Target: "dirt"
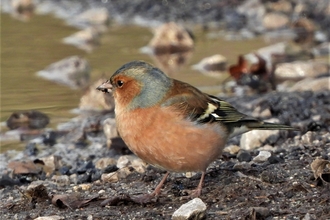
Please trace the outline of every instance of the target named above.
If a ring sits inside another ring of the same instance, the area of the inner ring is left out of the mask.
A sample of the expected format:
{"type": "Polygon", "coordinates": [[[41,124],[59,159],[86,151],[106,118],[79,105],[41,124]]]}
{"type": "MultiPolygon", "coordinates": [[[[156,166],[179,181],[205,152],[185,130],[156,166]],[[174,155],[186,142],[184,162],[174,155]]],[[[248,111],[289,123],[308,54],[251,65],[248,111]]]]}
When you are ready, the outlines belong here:
{"type": "MultiPolygon", "coordinates": [[[[238,161],[237,153],[224,152],[221,158],[212,163],[208,169],[202,194],[200,197],[207,206],[206,217],[210,219],[330,219],[330,195],[328,174],[326,169],[320,171],[319,175],[324,174],[324,182],[314,174],[310,164],[318,157],[328,161],[330,153],[330,112],[329,105],[330,95],[329,91],[318,92],[274,93],[249,97],[234,98],[228,99],[233,105],[249,115],[258,105],[261,109],[269,108],[272,116],[295,127],[299,127],[300,131],[281,132],[280,137],[275,143],[271,143],[271,138],[265,142],[261,148],[246,151],[253,159],[261,149],[267,149],[272,152],[272,156],[262,163],[238,161]]],[[[81,184],[66,184],[53,178],[61,171],[57,170],[47,175],[43,172],[34,174],[2,176],[0,183],[2,187],[0,195],[1,219],[33,219],[40,216],[48,216],[57,215],[65,219],[170,219],[175,210],[190,200],[185,191],[193,189],[198,185],[200,174],[194,174],[191,178],[187,178],[182,174],[174,174],[169,177],[161,195],[151,203],[142,205],[134,202],[129,196],[151,192],[164,175],[165,172],[149,165],[144,173],[139,173],[131,166],[127,176],[114,183],[106,183],[99,178],[82,180],[78,178],[81,184]],[[112,202],[108,204],[103,204],[109,197],[112,202]]],[[[80,147],[78,151],[87,153],[93,150],[90,146],[80,147]]],[[[230,140],[227,145],[234,145],[239,144],[239,137],[230,140]]],[[[108,154],[112,151],[104,146],[103,153],[108,154]]],[[[100,156],[96,154],[90,156],[94,162],[100,156]]],[[[72,164],[78,164],[82,162],[71,159],[72,164]]],[[[129,154],[129,151],[119,151],[122,153],[129,154]]],[[[83,175],[81,170],[77,177],[83,175]]]]}

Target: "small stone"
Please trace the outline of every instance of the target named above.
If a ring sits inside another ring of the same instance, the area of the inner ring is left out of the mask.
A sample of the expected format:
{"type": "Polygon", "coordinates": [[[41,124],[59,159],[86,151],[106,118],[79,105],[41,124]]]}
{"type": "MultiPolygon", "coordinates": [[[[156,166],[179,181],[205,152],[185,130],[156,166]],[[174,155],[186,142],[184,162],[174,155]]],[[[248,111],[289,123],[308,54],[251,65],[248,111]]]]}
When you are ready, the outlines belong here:
{"type": "Polygon", "coordinates": [[[133,155],[125,155],[120,157],[119,157],[117,161],[117,166],[119,169],[125,167],[127,167],[133,163],[131,162],[138,158],[137,156],[133,155]]]}
{"type": "Polygon", "coordinates": [[[271,164],[274,164],[279,163],[284,161],[284,160],[274,155],[272,155],[268,158],[268,162],[271,164]]]}
{"type": "Polygon", "coordinates": [[[244,161],[242,162],[236,163],[233,167],[234,170],[247,170],[251,169],[251,163],[248,163],[244,161]]]}
{"type": "Polygon", "coordinates": [[[88,61],[78,56],[71,56],[50,65],[43,70],[37,72],[37,75],[46,79],[74,88],[80,88],[85,86],[89,83],[90,71],[90,67],[88,61]]]}
{"type": "Polygon", "coordinates": [[[288,25],[289,24],[289,20],[288,16],[287,16],[283,14],[274,12],[270,12],[265,15],[263,19],[263,24],[266,29],[271,30],[282,28],[288,25]]]}
{"type": "Polygon", "coordinates": [[[261,219],[262,217],[262,219],[267,217],[271,214],[269,209],[265,207],[252,207],[251,209],[250,207],[251,213],[251,215],[255,214],[257,217],[257,219],[261,219]]]}
{"type": "Polygon", "coordinates": [[[313,132],[309,131],[308,132],[301,136],[302,143],[306,144],[307,145],[311,145],[314,139],[314,135],[315,136],[313,132]]]}
{"type": "Polygon", "coordinates": [[[252,157],[250,153],[246,151],[242,150],[240,150],[237,155],[237,159],[241,162],[245,161],[246,162],[250,162],[252,159],[252,157]]]}
{"type": "Polygon", "coordinates": [[[66,219],[64,217],[56,215],[51,215],[53,216],[42,216],[34,219],[37,220],[59,220],[66,219]]]}
{"type": "Polygon", "coordinates": [[[90,190],[92,186],[92,184],[79,184],[81,185],[74,186],[73,189],[75,192],[84,191],[90,190]]]}
{"type": "Polygon", "coordinates": [[[103,173],[109,173],[114,172],[118,170],[118,167],[115,165],[110,165],[106,167],[103,171],[103,173]]]}
{"type": "Polygon", "coordinates": [[[289,91],[320,91],[327,90],[329,89],[330,81],[330,77],[322,77],[318,78],[314,78],[316,79],[311,78],[307,78],[296,83],[297,84],[292,85],[289,91]]]}
{"type": "Polygon", "coordinates": [[[102,171],[97,169],[96,171],[91,174],[91,181],[93,182],[100,179],[102,174],[102,171]]]}
{"type": "Polygon", "coordinates": [[[107,158],[101,158],[95,162],[95,168],[100,169],[104,169],[110,166],[116,165],[117,161],[115,159],[106,157],[107,158]]]}
{"type": "Polygon", "coordinates": [[[172,220],[177,220],[194,219],[196,220],[205,218],[206,212],[206,206],[204,202],[199,198],[196,198],[182,205],[179,209],[174,212],[172,216],[172,220]]]}
{"type": "Polygon", "coordinates": [[[133,170],[129,167],[125,167],[123,168],[122,168],[117,171],[118,177],[120,179],[126,178],[132,171],[133,170]]]}
{"type": "Polygon", "coordinates": [[[113,173],[103,174],[101,176],[101,180],[104,182],[113,183],[118,182],[119,179],[118,174],[117,172],[111,172],[113,173]]]}
{"type": "Polygon", "coordinates": [[[38,159],[44,163],[43,169],[46,174],[52,173],[53,172],[58,169],[60,161],[60,157],[53,155],[50,156],[41,158],[38,159]]]}
{"type": "Polygon", "coordinates": [[[199,198],[196,198],[184,204],[177,210],[173,213],[172,218],[174,220],[183,220],[194,219],[196,220],[205,218],[206,212],[206,208],[207,208],[204,202],[199,198]]]}
{"type": "Polygon", "coordinates": [[[78,167],[77,172],[78,174],[82,174],[84,173],[89,169],[95,168],[95,167],[92,161],[87,161],[89,162],[84,162],[83,164],[78,167]]]}
{"type": "Polygon", "coordinates": [[[231,145],[227,147],[224,149],[224,152],[227,152],[233,155],[237,154],[241,149],[238,145],[231,145]]]}
{"type": "Polygon", "coordinates": [[[85,173],[84,174],[78,175],[77,182],[79,184],[89,182],[91,182],[91,174],[85,173]]]}
{"type": "Polygon", "coordinates": [[[63,186],[68,185],[70,184],[70,180],[69,176],[65,175],[63,175],[57,176],[59,175],[54,175],[51,179],[59,185],[63,186]]]}
{"type": "Polygon", "coordinates": [[[140,158],[136,158],[131,162],[131,166],[139,173],[144,173],[146,171],[146,167],[149,165],[141,159],[140,158]]]}
{"type": "Polygon", "coordinates": [[[271,155],[272,154],[268,151],[260,151],[258,155],[254,158],[253,157],[253,162],[260,163],[267,161],[268,159],[271,155]]]}

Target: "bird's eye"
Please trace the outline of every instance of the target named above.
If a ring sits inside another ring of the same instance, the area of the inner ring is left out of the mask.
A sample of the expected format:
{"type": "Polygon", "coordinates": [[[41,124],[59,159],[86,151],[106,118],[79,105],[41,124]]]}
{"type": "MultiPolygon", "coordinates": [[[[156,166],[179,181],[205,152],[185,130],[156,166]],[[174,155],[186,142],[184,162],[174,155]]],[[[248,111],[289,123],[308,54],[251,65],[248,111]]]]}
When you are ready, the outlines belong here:
{"type": "Polygon", "coordinates": [[[122,80],[118,80],[117,82],[116,80],[117,87],[120,88],[124,85],[124,82],[122,80]]]}

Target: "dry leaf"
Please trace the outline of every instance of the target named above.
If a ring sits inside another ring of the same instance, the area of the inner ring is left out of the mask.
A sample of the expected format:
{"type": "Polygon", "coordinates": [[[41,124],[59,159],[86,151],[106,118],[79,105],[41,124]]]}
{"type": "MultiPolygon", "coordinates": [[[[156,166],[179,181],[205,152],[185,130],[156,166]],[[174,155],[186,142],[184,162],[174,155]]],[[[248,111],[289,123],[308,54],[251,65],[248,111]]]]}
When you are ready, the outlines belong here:
{"type": "Polygon", "coordinates": [[[89,199],[85,199],[81,198],[76,194],[67,194],[63,195],[53,195],[52,202],[52,204],[58,207],[62,208],[67,207],[71,209],[71,210],[85,206],[87,206],[89,202],[90,202],[98,198],[98,195],[95,196],[89,199]]]}

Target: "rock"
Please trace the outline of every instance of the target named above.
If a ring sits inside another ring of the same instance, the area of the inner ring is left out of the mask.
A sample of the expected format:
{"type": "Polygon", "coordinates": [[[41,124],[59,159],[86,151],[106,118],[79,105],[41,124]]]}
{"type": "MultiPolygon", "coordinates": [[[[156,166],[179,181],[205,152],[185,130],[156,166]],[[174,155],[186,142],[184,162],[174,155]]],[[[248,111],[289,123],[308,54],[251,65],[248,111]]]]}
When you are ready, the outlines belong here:
{"type": "Polygon", "coordinates": [[[238,145],[230,145],[224,148],[224,152],[227,152],[233,155],[237,154],[241,149],[238,145]]]}
{"type": "Polygon", "coordinates": [[[107,141],[107,147],[110,147],[112,143],[113,138],[119,137],[118,131],[116,127],[116,120],[113,118],[108,118],[103,121],[103,131],[106,137],[107,141]]]}
{"type": "Polygon", "coordinates": [[[233,167],[234,170],[247,170],[251,169],[251,163],[245,162],[244,161],[242,162],[236,163],[233,167]]]}
{"type": "Polygon", "coordinates": [[[56,215],[51,215],[53,216],[43,216],[35,218],[34,220],[59,220],[66,219],[64,217],[56,215]]]}
{"type": "Polygon", "coordinates": [[[117,167],[120,169],[121,168],[130,166],[134,160],[139,159],[137,156],[133,155],[122,155],[124,156],[120,156],[117,161],[117,167]]]}
{"type": "Polygon", "coordinates": [[[35,4],[36,2],[32,0],[10,0],[12,9],[11,13],[13,17],[19,20],[24,21],[28,21],[32,16],[35,8],[35,4]]]}
{"type": "Polygon", "coordinates": [[[188,31],[184,29],[184,28],[173,22],[171,22],[162,25],[154,31],[154,35],[153,39],[148,43],[149,47],[153,49],[154,54],[169,53],[185,52],[193,49],[194,43],[192,38],[188,32],[188,31]]]}
{"type": "Polygon", "coordinates": [[[43,165],[43,169],[47,176],[48,175],[52,173],[56,170],[60,168],[60,157],[55,155],[51,155],[51,156],[40,158],[37,160],[42,161],[43,165]]]}
{"type": "Polygon", "coordinates": [[[113,158],[105,157],[107,158],[101,158],[95,162],[95,168],[100,169],[104,169],[109,166],[112,165],[116,165],[117,163],[117,161],[113,158]]]}
{"type": "Polygon", "coordinates": [[[243,162],[250,162],[252,159],[252,157],[250,153],[246,151],[242,150],[240,150],[237,155],[237,157],[238,161],[243,162]]]}
{"type": "Polygon", "coordinates": [[[315,134],[313,132],[309,131],[308,132],[301,136],[301,139],[302,143],[309,146],[312,145],[312,144],[314,140],[315,134]]]}
{"type": "Polygon", "coordinates": [[[280,0],[278,1],[270,2],[266,3],[266,6],[269,10],[279,12],[287,13],[291,13],[293,9],[291,2],[284,0],[280,0]]]}
{"type": "Polygon", "coordinates": [[[276,78],[282,80],[298,80],[303,79],[307,77],[315,77],[328,72],[329,66],[329,65],[325,63],[317,62],[312,60],[310,61],[298,61],[287,63],[281,63],[277,65],[274,73],[276,78]]]}
{"type": "Polygon", "coordinates": [[[67,37],[63,38],[62,42],[66,44],[67,44],[75,46],[80,49],[84,50],[88,52],[91,52],[94,48],[100,44],[100,34],[96,28],[92,27],[89,27],[85,29],[77,32],[67,37]]]}
{"type": "Polygon", "coordinates": [[[256,219],[263,219],[269,216],[270,214],[271,216],[271,212],[269,208],[263,207],[252,207],[250,208],[251,216],[256,216],[256,219]]]}
{"type": "Polygon", "coordinates": [[[91,189],[92,185],[93,184],[88,183],[84,183],[86,184],[81,184],[73,187],[73,190],[76,192],[83,191],[87,191],[91,189]]]}
{"type": "Polygon", "coordinates": [[[260,151],[258,155],[254,158],[253,157],[253,162],[260,163],[262,163],[268,160],[269,157],[271,157],[271,153],[268,151],[260,151]]]}
{"type": "Polygon", "coordinates": [[[77,173],[79,174],[82,174],[87,172],[87,170],[95,168],[95,166],[92,161],[84,161],[82,164],[81,163],[77,169],[77,173]]]}
{"type": "Polygon", "coordinates": [[[8,163],[8,168],[12,170],[14,174],[38,174],[41,170],[42,169],[33,162],[31,161],[12,161],[8,163]]]}
{"type": "Polygon", "coordinates": [[[277,130],[254,130],[243,134],[240,141],[240,147],[245,150],[251,150],[259,147],[264,143],[266,139],[273,135],[274,137],[275,135],[274,139],[278,139],[279,135],[279,131],[277,130]]]}
{"type": "Polygon", "coordinates": [[[111,173],[103,174],[101,175],[101,179],[103,182],[112,183],[118,182],[119,179],[118,174],[117,172],[113,172],[111,173]]]}
{"type": "Polygon", "coordinates": [[[249,29],[258,33],[262,33],[264,30],[264,26],[262,25],[262,21],[264,16],[266,12],[266,7],[262,4],[260,0],[246,0],[248,1],[244,1],[241,5],[237,7],[237,11],[241,14],[246,16],[247,20],[247,26],[249,29]]]}
{"type": "Polygon", "coordinates": [[[265,15],[263,19],[263,25],[266,29],[271,30],[283,28],[287,26],[288,26],[289,22],[289,17],[283,14],[274,12],[270,12],[265,15]]]}
{"type": "Polygon", "coordinates": [[[84,87],[88,84],[90,75],[90,67],[88,61],[78,56],[71,56],[54,63],[50,65],[43,70],[37,72],[37,75],[44,78],[55,82],[61,84],[74,88],[84,87]]]}
{"type": "Polygon", "coordinates": [[[312,48],[312,52],[314,55],[315,56],[329,56],[330,52],[330,42],[325,42],[321,44],[316,46],[317,47],[312,48]]]}
{"type": "Polygon", "coordinates": [[[34,129],[38,129],[45,128],[49,123],[49,117],[45,114],[41,112],[35,110],[31,110],[29,111],[15,112],[7,119],[6,123],[8,127],[8,128],[12,129],[23,128],[34,129]]]}
{"type": "Polygon", "coordinates": [[[60,186],[66,186],[70,184],[70,180],[69,176],[65,175],[55,175],[50,179],[52,180],[57,184],[60,186]]]}
{"type": "Polygon", "coordinates": [[[206,212],[206,208],[207,208],[205,204],[201,199],[197,198],[194,199],[182,205],[181,206],[180,208],[173,213],[172,218],[174,220],[183,220],[194,219],[196,220],[205,218],[206,212]]]}
{"type": "Polygon", "coordinates": [[[203,59],[198,63],[192,66],[192,69],[197,70],[201,72],[206,75],[210,76],[219,77],[219,74],[223,74],[227,72],[227,59],[223,56],[219,54],[215,54],[217,55],[210,56],[203,59]]]}
{"type": "Polygon", "coordinates": [[[148,165],[148,164],[141,159],[139,158],[134,159],[131,163],[131,167],[135,168],[133,169],[135,170],[139,173],[143,173],[145,172],[148,165]]]}
{"type": "Polygon", "coordinates": [[[79,105],[79,109],[88,111],[92,110],[96,111],[113,110],[114,108],[114,100],[112,95],[106,94],[96,90],[97,89],[95,88],[107,80],[105,78],[101,78],[95,82],[91,85],[89,87],[86,91],[85,94],[81,97],[79,105]]]}
{"type": "Polygon", "coordinates": [[[308,78],[307,78],[296,83],[288,89],[290,90],[288,91],[317,91],[328,90],[330,87],[330,77],[322,77],[314,79],[308,78]]]}
{"type": "Polygon", "coordinates": [[[92,9],[87,10],[68,20],[67,21],[68,24],[82,28],[85,28],[89,26],[92,26],[100,31],[105,32],[109,23],[110,17],[108,10],[105,8],[90,8],[92,9]]]}
{"type": "Polygon", "coordinates": [[[257,106],[254,110],[251,115],[254,117],[266,118],[270,118],[271,116],[271,112],[269,108],[266,108],[261,111],[261,110],[260,106],[257,106]]]}

